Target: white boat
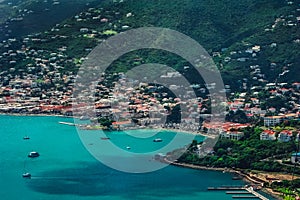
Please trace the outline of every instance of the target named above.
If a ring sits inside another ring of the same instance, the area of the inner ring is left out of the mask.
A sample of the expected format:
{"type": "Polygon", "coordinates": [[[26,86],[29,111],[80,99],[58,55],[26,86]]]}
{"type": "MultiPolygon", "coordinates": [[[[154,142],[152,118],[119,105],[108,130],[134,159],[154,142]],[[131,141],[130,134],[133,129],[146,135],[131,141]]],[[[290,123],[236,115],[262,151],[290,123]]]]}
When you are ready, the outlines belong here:
{"type": "Polygon", "coordinates": [[[25,140],[29,140],[31,138],[28,136],[24,136],[23,139],[25,140]]]}
{"type": "Polygon", "coordinates": [[[22,177],[25,178],[31,178],[31,174],[27,172],[27,173],[22,174],[22,177]]]}
{"type": "Polygon", "coordinates": [[[160,142],[164,141],[160,138],[157,138],[152,141],[154,142],[160,142]]]}
{"type": "Polygon", "coordinates": [[[132,148],[129,146],[126,147],[128,150],[132,148]]]}
{"type": "Polygon", "coordinates": [[[28,155],[28,157],[32,158],[39,157],[40,156],[38,152],[30,152],[28,155]]]}

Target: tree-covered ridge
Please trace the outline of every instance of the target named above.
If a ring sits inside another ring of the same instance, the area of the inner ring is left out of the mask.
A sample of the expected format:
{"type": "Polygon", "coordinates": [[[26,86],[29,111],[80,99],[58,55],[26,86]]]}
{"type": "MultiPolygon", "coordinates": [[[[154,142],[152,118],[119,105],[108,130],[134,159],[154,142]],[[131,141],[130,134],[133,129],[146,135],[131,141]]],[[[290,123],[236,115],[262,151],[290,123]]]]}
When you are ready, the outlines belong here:
{"type": "MultiPolygon", "coordinates": [[[[258,84],[263,84],[258,78],[269,81],[275,81],[280,73],[288,69],[291,73],[286,73],[280,80],[295,81],[299,79],[295,74],[299,60],[299,46],[297,38],[299,34],[299,30],[296,18],[299,12],[297,3],[291,4],[286,1],[259,1],[249,0],[241,2],[222,0],[212,2],[207,0],[202,1],[182,0],[167,1],[167,0],[152,1],[140,0],[128,0],[124,1],[103,1],[99,6],[80,13],[73,17],[57,25],[51,30],[32,37],[39,40],[30,40],[27,48],[46,50],[50,52],[57,52],[60,47],[67,46],[66,53],[69,58],[74,60],[74,63],[66,63],[64,71],[76,71],[77,61],[84,57],[99,43],[114,34],[133,28],[148,26],[156,26],[174,29],[186,34],[196,40],[210,52],[222,73],[225,84],[229,84],[236,89],[243,89],[241,86],[243,79],[247,79],[249,87],[258,84]],[[254,57],[246,51],[258,44],[261,49],[254,57]],[[250,66],[259,66],[259,74],[254,73],[250,66]],[[80,32],[81,28],[86,28],[89,30],[84,34],[80,32]],[[297,24],[291,26],[288,24],[297,24]]],[[[30,60],[17,61],[17,68],[25,68],[30,60]]],[[[123,60],[133,60],[140,56],[133,53],[123,60]]],[[[8,46],[11,50],[21,47],[16,42],[8,46]]],[[[5,59],[0,59],[4,69],[10,67],[5,59]]],[[[124,71],[124,65],[117,65],[116,71],[124,71]]],[[[2,53],[8,50],[6,45],[0,45],[2,53]]],[[[150,60],[155,56],[147,55],[147,59],[150,60]]],[[[137,63],[130,63],[128,67],[133,67],[137,63]]],[[[165,59],[175,59],[167,55],[165,59]]],[[[176,65],[183,65],[178,62],[172,62],[176,65]]],[[[158,57],[163,59],[160,53],[158,57]]],[[[174,67],[178,69],[180,66],[174,67]]]]}

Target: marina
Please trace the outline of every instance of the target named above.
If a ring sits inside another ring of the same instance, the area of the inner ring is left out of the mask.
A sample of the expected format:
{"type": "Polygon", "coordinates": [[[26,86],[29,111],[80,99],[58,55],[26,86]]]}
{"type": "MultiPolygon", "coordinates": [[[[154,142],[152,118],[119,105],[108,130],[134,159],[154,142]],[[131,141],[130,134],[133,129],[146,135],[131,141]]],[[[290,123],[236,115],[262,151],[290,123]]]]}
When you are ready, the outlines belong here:
{"type": "Polygon", "coordinates": [[[208,187],[207,190],[224,191],[226,191],[226,194],[231,195],[232,195],[232,198],[237,198],[241,199],[246,198],[252,198],[264,200],[269,200],[269,198],[267,198],[254,190],[252,186],[251,186],[245,185],[247,186],[230,186],[212,187],[208,187]],[[231,191],[228,191],[229,190],[231,191]],[[232,191],[233,190],[235,191],[232,191]]]}

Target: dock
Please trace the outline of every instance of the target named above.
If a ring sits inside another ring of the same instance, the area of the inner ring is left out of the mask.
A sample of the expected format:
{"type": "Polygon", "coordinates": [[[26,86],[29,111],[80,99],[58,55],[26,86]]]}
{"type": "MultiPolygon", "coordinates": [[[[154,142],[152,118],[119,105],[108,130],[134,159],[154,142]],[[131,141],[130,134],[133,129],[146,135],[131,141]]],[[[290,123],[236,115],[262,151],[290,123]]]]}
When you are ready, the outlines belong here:
{"type": "Polygon", "coordinates": [[[251,195],[233,195],[232,198],[240,198],[238,199],[243,198],[245,198],[250,199],[248,198],[253,198],[257,199],[258,197],[251,195]]]}
{"type": "Polygon", "coordinates": [[[247,191],[227,191],[226,194],[249,194],[249,192],[247,191]]]}
{"type": "Polygon", "coordinates": [[[246,189],[242,186],[222,186],[218,187],[208,187],[207,190],[242,190],[246,189]]]}
{"type": "Polygon", "coordinates": [[[236,199],[237,198],[243,199],[244,198],[249,198],[265,200],[270,200],[257,192],[255,191],[254,191],[253,187],[241,186],[221,186],[219,187],[208,187],[207,190],[217,190],[226,191],[226,194],[232,195],[232,198],[236,199]]]}
{"type": "Polygon", "coordinates": [[[255,191],[254,191],[252,187],[248,187],[244,189],[247,189],[245,190],[252,194],[258,198],[262,200],[270,200],[257,192],[255,191]]]}

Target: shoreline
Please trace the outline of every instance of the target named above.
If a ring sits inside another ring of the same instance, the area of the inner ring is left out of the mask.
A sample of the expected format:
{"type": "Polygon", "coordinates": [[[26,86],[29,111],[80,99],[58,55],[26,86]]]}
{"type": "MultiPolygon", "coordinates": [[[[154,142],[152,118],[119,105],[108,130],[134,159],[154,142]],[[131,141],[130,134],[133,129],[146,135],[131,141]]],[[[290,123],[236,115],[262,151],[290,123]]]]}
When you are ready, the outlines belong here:
{"type": "Polygon", "coordinates": [[[186,163],[172,162],[164,158],[163,162],[178,167],[187,168],[197,170],[201,170],[218,171],[222,171],[227,173],[236,174],[237,174],[242,177],[242,180],[250,184],[257,184],[261,185],[261,191],[271,196],[276,199],[283,200],[283,198],[279,196],[279,194],[270,188],[263,187],[262,184],[266,182],[262,180],[259,180],[261,181],[256,180],[249,176],[249,174],[246,174],[239,170],[238,169],[220,168],[209,167],[191,164],[186,163]]]}
{"type": "MultiPolygon", "coordinates": [[[[145,129],[145,130],[149,129],[154,130],[160,130],[174,132],[178,132],[193,135],[198,135],[209,138],[215,138],[213,135],[204,133],[199,131],[191,131],[179,129],[166,128],[156,127],[151,127],[153,128],[148,127],[140,128],[136,127],[138,128],[126,129],[120,131],[137,130],[141,130],[145,129]]],[[[0,115],[5,116],[23,116],[42,117],[53,117],[72,118],[77,119],[80,117],[68,116],[60,114],[48,114],[42,113],[38,114],[20,113],[0,113],[0,115]]]]}
{"type": "Polygon", "coordinates": [[[198,136],[202,136],[206,138],[212,138],[214,139],[213,135],[209,135],[202,132],[196,131],[191,131],[179,129],[166,128],[154,127],[150,128],[146,127],[144,128],[140,128],[130,129],[126,129],[122,131],[135,130],[158,130],[163,131],[176,132],[186,134],[198,136]]]}

